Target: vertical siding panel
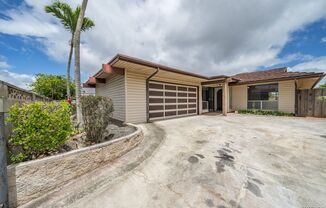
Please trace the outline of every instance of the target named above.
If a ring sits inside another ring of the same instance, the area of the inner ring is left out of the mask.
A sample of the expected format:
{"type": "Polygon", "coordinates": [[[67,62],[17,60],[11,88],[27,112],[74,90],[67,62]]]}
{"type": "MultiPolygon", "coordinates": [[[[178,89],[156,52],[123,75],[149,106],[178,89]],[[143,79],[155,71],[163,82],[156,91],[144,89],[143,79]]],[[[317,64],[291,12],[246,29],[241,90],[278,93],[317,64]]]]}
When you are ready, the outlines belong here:
{"type": "MultiPolygon", "coordinates": [[[[326,118],[326,101],[325,99],[322,103],[322,112],[321,117],[326,118]]],[[[325,96],[326,98],[326,89],[322,89],[322,96],[325,96]]]]}
{"type": "Polygon", "coordinates": [[[198,99],[197,97],[198,101],[198,114],[202,114],[202,106],[203,108],[202,103],[202,87],[200,84],[198,87],[198,97],[197,95],[198,99]]]}
{"type": "Polygon", "coordinates": [[[306,104],[308,104],[307,108],[308,106],[308,111],[307,116],[313,116],[313,114],[314,108],[313,110],[314,104],[313,106],[314,102],[314,91],[310,89],[306,91],[308,91],[308,103],[306,104]]]}
{"type": "Polygon", "coordinates": [[[308,115],[308,107],[309,101],[308,103],[309,95],[309,91],[307,88],[304,92],[304,98],[305,96],[304,103],[304,107],[306,114],[307,117],[308,115]]]}
{"type": "Polygon", "coordinates": [[[322,94],[322,89],[314,89],[315,94],[314,96],[315,100],[314,105],[314,117],[321,117],[322,113],[322,101],[318,99],[322,94]]]}
{"type": "Polygon", "coordinates": [[[146,76],[145,76],[127,71],[126,77],[127,85],[127,94],[128,100],[126,104],[127,114],[127,122],[136,123],[141,123],[146,122],[146,76]]]}
{"type": "Polygon", "coordinates": [[[125,121],[125,92],[124,75],[114,74],[113,75],[106,79],[106,83],[104,84],[97,84],[96,87],[96,95],[108,97],[112,99],[113,103],[114,110],[113,114],[113,118],[123,121],[125,121]]]}
{"type": "Polygon", "coordinates": [[[302,92],[300,89],[298,92],[298,116],[303,116],[303,109],[302,100],[301,102],[302,98],[302,92]]]}
{"type": "Polygon", "coordinates": [[[123,120],[127,122],[128,120],[128,112],[127,114],[128,110],[128,104],[127,106],[128,100],[128,95],[127,97],[128,93],[127,87],[128,83],[127,76],[128,70],[125,69],[124,72],[125,72],[124,75],[124,81],[125,95],[124,93],[125,97],[125,120],[123,120]]]}
{"type": "Polygon", "coordinates": [[[231,89],[229,89],[233,92],[231,92],[232,100],[231,98],[232,105],[231,103],[232,109],[233,110],[237,111],[235,110],[247,109],[247,89],[247,85],[241,85],[237,86],[231,86],[231,89]]]}
{"type": "Polygon", "coordinates": [[[294,80],[290,80],[292,81],[285,81],[279,82],[279,111],[293,113],[295,112],[295,84],[294,80]]]}

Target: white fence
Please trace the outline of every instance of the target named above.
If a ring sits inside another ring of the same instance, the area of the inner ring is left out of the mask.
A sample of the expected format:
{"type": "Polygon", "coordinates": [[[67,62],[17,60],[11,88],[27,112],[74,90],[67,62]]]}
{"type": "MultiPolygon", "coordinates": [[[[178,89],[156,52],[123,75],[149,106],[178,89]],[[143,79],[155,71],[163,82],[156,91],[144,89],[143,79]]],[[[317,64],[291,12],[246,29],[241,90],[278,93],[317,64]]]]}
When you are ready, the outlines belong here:
{"type": "Polygon", "coordinates": [[[209,104],[208,101],[202,101],[202,112],[205,113],[209,111],[208,108],[209,104]]]}
{"type": "Polygon", "coordinates": [[[268,110],[277,111],[278,109],[278,101],[259,100],[249,100],[248,103],[248,109],[253,109],[264,110],[268,110]]]}

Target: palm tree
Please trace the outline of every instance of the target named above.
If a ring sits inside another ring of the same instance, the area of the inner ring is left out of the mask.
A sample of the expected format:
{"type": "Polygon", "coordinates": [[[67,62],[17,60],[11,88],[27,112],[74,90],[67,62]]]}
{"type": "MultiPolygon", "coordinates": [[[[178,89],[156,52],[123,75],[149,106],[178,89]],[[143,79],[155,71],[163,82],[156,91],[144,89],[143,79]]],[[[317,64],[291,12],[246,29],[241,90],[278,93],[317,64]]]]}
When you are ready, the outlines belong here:
{"type": "MultiPolygon", "coordinates": [[[[71,97],[70,86],[70,69],[73,50],[73,39],[76,28],[78,18],[81,10],[80,6],[77,6],[75,10],[71,10],[73,9],[66,3],[63,3],[59,1],[57,1],[53,3],[53,4],[45,6],[45,12],[50,13],[54,16],[58,18],[66,30],[67,30],[71,33],[71,37],[69,45],[70,45],[70,49],[67,68],[67,98],[71,97]]],[[[93,21],[89,18],[84,16],[83,21],[81,28],[81,31],[85,31],[91,28],[95,25],[93,21]]]]}
{"type": "Polygon", "coordinates": [[[76,100],[77,122],[78,124],[82,124],[82,113],[80,103],[81,92],[80,73],[80,34],[82,30],[83,21],[85,13],[86,8],[87,6],[88,0],[83,0],[77,23],[75,30],[74,37],[74,44],[73,42],[75,53],[75,74],[76,94],[76,100]]]}

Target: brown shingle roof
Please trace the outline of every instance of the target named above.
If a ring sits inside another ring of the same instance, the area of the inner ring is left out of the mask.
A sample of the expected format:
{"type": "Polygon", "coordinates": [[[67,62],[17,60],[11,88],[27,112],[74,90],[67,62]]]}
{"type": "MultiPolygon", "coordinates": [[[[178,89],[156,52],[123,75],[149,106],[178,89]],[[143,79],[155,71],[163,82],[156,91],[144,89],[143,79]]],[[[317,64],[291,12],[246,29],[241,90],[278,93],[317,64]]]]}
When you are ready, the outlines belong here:
{"type": "MultiPolygon", "coordinates": [[[[117,60],[122,60],[134,63],[151,67],[172,72],[201,78],[208,81],[223,78],[228,79],[226,78],[231,78],[230,85],[236,85],[252,83],[257,83],[273,81],[289,80],[293,79],[308,78],[318,78],[322,79],[325,75],[324,73],[304,72],[288,72],[286,67],[282,68],[277,68],[263,71],[259,71],[246,73],[237,74],[233,76],[227,76],[223,75],[213,76],[209,77],[177,69],[159,64],[121,54],[118,54],[107,63],[113,65],[117,60]]],[[[89,86],[94,85],[90,79],[85,84],[85,86],[89,86]]],[[[93,76],[96,77],[104,71],[101,69],[93,76]]],[[[318,83],[319,80],[315,82],[318,83]]]]}
{"type": "Polygon", "coordinates": [[[288,73],[287,68],[277,68],[268,70],[263,71],[259,71],[246,73],[237,74],[233,76],[230,77],[233,78],[238,79],[240,80],[234,84],[237,84],[254,83],[258,82],[271,81],[288,80],[293,79],[300,78],[319,77],[323,75],[323,73],[307,72],[289,72],[288,73]]]}

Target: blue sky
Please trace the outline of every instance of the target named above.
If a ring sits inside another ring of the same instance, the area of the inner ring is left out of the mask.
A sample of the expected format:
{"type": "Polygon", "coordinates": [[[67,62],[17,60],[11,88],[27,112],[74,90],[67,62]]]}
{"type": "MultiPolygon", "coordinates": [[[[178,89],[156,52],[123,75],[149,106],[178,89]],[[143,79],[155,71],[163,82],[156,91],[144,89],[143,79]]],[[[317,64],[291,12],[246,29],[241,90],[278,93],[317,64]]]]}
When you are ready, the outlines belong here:
{"type": "Polygon", "coordinates": [[[10,70],[16,73],[25,73],[32,74],[43,73],[64,75],[66,72],[65,67],[66,67],[65,63],[61,63],[52,59],[47,56],[41,43],[38,42],[36,38],[32,37],[24,37],[0,33],[1,54],[9,65],[11,65],[10,70]]]}
{"type": "MultiPolygon", "coordinates": [[[[326,72],[326,6],[324,1],[315,1],[311,4],[304,1],[290,1],[286,3],[278,1],[261,4],[254,0],[231,4],[224,8],[225,4],[221,1],[211,1],[205,5],[199,4],[195,12],[182,0],[166,0],[158,4],[153,1],[135,1],[126,7],[125,0],[119,2],[90,2],[86,15],[92,18],[96,25],[94,29],[82,35],[82,77],[84,81],[98,70],[102,63],[107,62],[115,53],[123,53],[180,68],[186,70],[207,75],[232,74],[248,71],[259,70],[282,66],[288,66],[290,70],[301,71],[321,71],[326,72]],[[253,4],[258,8],[252,11],[252,15],[245,11],[241,14],[241,8],[250,10],[253,4]],[[232,16],[228,10],[234,10],[240,11],[232,16]],[[109,14],[103,8],[112,8],[109,14]],[[261,18],[256,17],[263,14],[261,18]]],[[[7,81],[25,88],[33,80],[33,76],[38,73],[65,75],[68,52],[69,33],[64,30],[56,19],[43,11],[44,5],[52,2],[48,0],[40,1],[34,0],[18,1],[0,0],[0,79],[7,81]]],[[[66,1],[75,7],[77,1],[66,1]]]]}
{"type": "MultiPolygon", "coordinates": [[[[326,55],[326,20],[320,20],[310,24],[299,30],[292,32],[289,40],[284,46],[280,52],[277,56],[281,59],[286,57],[292,54],[300,54],[309,56],[314,57],[322,57],[326,55]]],[[[287,64],[280,64],[282,65],[290,67],[294,66],[300,63],[304,63],[306,60],[299,59],[295,60],[285,63],[287,64]]]]}

